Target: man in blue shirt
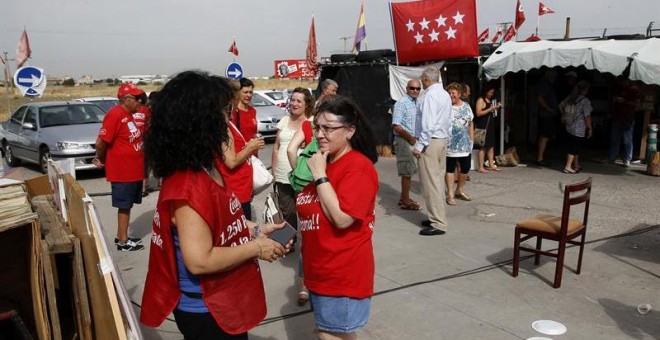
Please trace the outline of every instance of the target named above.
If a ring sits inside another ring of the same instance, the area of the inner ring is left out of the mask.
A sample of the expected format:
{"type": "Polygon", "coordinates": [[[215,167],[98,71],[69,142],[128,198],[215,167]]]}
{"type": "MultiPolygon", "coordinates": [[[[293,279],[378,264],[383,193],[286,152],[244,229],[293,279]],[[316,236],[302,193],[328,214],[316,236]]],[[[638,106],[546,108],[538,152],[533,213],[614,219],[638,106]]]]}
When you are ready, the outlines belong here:
{"type": "Polygon", "coordinates": [[[399,206],[405,210],[421,210],[420,204],[410,199],[409,194],[411,183],[411,176],[417,172],[417,168],[416,161],[412,153],[411,147],[416,143],[416,138],[414,137],[415,123],[417,112],[417,99],[421,90],[421,81],[413,79],[407,82],[406,93],[394,106],[392,121],[392,126],[394,133],[394,145],[397,158],[397,166],[398,174],[401,178],[401,192],[399,206]]]}

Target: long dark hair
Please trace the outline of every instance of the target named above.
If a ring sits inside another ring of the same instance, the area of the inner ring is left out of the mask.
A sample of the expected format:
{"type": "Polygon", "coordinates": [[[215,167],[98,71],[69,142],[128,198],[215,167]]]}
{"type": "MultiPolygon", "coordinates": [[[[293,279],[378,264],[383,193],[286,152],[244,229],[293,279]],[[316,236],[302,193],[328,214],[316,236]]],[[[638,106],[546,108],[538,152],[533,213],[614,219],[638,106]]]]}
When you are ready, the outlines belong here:
{"type": "Polygon", "coordinates": [[[227,125],[222,111],[230,105],[233,92],[228,82],[217,76],[213,76],[206,72],[195,70],[181,72],[165,84],[152,108],[153,113],[149,132],[146,136],[145,145],[146,159],[157,177],[166,177],[178,170],[192,169],[199,172],[204,168],[210,169],[215,159],[222,156],[221,145],[228,140],[227,125]]]}
{"type": "Polygon", "coordinates": [[[342,123],[355,127],[355,132],[350,141],[351,147],[364,155],[374,163],[378,161],[378,156],[373,132],[370,127],[370,123],[357,104],[349,98],[338,95],[322,102],[317,109],[316,118],[321,113],[327,112],[336,115],[342,123]]]}

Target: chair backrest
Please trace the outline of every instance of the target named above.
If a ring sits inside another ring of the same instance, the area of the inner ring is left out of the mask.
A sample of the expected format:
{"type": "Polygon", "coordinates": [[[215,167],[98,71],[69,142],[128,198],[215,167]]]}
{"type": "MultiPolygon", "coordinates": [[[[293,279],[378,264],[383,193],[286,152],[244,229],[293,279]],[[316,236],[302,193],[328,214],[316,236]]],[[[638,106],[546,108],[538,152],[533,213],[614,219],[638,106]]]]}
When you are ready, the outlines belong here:
{"type": "Polygon", "coordinates": [[[592,183],[592,178],[590,177],[583,181],[572,184],[565,185],[564,190],[564,196],[562,212],[561,227],[560,235],[566,235],[568,227],[568,223],[572,206],[578,205],[584,203],[583,225],[586,227],[587,223],[589,208],[592,183]]]}

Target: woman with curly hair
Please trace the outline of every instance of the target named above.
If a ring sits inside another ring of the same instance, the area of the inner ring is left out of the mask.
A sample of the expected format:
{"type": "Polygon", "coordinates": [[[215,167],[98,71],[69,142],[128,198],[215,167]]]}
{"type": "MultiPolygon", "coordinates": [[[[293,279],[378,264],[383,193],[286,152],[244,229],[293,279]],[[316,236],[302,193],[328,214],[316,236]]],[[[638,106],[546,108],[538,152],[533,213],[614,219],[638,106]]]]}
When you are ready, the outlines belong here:
{"type": "Polygon", "coordinates": [[[185,71],[170,80],[161,90],[159,99],[154,106],[150,130],[145,147],[147,159],[155,174],[163,180],[153,221],[149,263],[142,302],[141,323],[151,327],[158,327],[172,312],[179,329],[186,339],[247,339],[247,331],[260,323],[266,314],[265,292],[257,259],[272,262],[285,254],[289,249],[266,237],[270,232],[283,226],[274,224],[259,226],[246,219],[238,199],[218,171],[217,164],[222,158],[222,146],[229,140],[228,129],[224,112],[230,104],[233,92],[225,80],[200,71],[185,71]]]}
{"type": "Polygon", "coordinates": [[[314,130],[320,149],[307,161],[315,182],[308,184],[296,198],[302,236],[302,249],[305,283],[310,293],[310,300],[320,339],[357,339],[356,332],[365,326],[368,320],[373,292],[375,268],[372,238],[375,226],[375,202],[379,185],[378,174],[374,166],[378,158],[372,131],[369,126],[369,122],[356,104],[345,97],[338,96],[320,103],[315,118],[314,130]]]}

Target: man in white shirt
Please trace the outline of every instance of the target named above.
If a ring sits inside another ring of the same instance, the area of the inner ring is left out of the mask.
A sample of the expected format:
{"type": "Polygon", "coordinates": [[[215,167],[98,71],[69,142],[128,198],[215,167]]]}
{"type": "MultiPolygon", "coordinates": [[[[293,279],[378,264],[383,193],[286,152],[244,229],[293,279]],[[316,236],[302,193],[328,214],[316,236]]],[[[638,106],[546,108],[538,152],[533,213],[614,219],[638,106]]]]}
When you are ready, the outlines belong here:
{"type": "Polygon", "coordinates": [[[444,177],[446,169],[446,160],[447,142],[451,135],[451,100],[449,94],[445,91],[440,82],[440,72],[437,68],[429,67],[422,72],[421,81],[425,90],[418,100],[418,115],[416,121],[415,133],[417,140],[413,148],[413,155],[419,159],[419,175],[423,190],[423,195],[428,212],[429,219],[422,222],[424,228],[420,231],[420,235],[429,236],[445,234],[448,225],[446,215],[444,193],[444,177]]]}

